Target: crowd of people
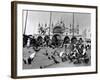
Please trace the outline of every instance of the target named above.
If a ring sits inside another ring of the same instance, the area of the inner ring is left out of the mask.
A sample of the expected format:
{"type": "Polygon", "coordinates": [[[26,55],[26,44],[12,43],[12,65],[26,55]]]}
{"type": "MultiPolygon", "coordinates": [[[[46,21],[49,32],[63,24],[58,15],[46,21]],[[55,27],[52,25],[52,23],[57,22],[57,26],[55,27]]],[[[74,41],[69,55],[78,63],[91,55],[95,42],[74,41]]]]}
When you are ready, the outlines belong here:
{"type": "MultiPolygon", "coordinates": [[[[65,50],[60,52],[56,52],[58,51],[56,50],[50,54],[52,54],[53,55],[48,55],[48,54],[47,50],[44,55],[47,57],[48,57],[49,60],[53,60],[56,64],[60,62],[56,59],[56,56],[59,56],[63,63],[64,62],[69,60],[69,61],[74,63],[72,64],[78,64],[83,63],[87,64],[89,62],[90,58],[90,56],[88,54],[88,50],[91,49],[91,41],[85,41],[81,38],[77,39],[77,37],[73,36],[70,40],[70,37],[69,36],[65,36],[63,40],[61,39],[59,35],[55,34],[56,35],[52,36],[51,40],[49,35],[45,35],[44,37],[39,35],[36,39],[34,36],[30,35],[23,35],[23,47],[28,47],[26,48],[32,47],[36,53],[37,52],[39,51],[44,47],[48,47],[53,49],[58,48],[65,48],[65,50]],[[66,50],[68,47],[70,50],[70,51],[68,54],[66,50]]],[[[31,64],[31,62],[33,59],[32,57],[27,59],[29,60],[28,63],[31,64]]]]}

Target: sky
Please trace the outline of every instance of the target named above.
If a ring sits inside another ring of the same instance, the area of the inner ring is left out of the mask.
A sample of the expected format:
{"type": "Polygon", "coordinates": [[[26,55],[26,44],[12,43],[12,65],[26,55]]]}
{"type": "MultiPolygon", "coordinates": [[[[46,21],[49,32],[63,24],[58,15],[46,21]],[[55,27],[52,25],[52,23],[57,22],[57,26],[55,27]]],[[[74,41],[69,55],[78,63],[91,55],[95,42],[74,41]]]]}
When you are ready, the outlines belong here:
{"type": "MultiPolygon", "coordinates": [[[[50,11],[36,11],[32,10],[34,11],[31,11],[27,10],[29,11],[24,10],[23,13],[23,17],[22,15],[23,19],[23,31],[24,33],[25,25],[26,23],[26,29],[25,34],[30,35],[37,34],[38,30],[38,27],[39,23],[44,26],[46,23],[48,27],[50,23],[50,11]],[[26,18],[27,15],[27,20],[26,18]]],[[[91,14],[87,13],[75,13],[74,11],[74,27],[76,28],[77,25],[79,25],[80,34],[82,34],[86,29],[89,34],[90,30],[91,24],[90,26],[91,22],[91,14]]],[[[67,12],[51,12],[51,23],[53,23],[53,25],[54,25],[61,20],[65,23],[65,27],[68,28],[69,28],[70,24],[73,24],[73,13],[67,12]]]]}

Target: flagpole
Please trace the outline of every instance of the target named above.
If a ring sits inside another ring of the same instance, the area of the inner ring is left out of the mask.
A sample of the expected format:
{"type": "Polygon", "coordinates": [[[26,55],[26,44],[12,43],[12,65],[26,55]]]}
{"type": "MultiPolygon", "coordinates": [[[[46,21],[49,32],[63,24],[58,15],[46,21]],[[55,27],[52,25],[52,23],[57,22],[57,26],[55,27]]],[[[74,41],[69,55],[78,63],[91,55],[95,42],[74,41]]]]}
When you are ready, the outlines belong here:
{"type": "Polygon", "coordinates": [[[27,9],[26,15],[25,24],[24,33],[25,35],[27,23],[28,11],[27,9]]]}
{"type": "Polygon", "coordinates": [[[73,13],[73,37],[74,35],[74,11],[73,13]]]}
{"type": "Polygon", "coordinates": [[[50,37],[50,32],[51,22],[52,12],[50,12],[50,18],[49,29],[49,35],[50,37]]]}

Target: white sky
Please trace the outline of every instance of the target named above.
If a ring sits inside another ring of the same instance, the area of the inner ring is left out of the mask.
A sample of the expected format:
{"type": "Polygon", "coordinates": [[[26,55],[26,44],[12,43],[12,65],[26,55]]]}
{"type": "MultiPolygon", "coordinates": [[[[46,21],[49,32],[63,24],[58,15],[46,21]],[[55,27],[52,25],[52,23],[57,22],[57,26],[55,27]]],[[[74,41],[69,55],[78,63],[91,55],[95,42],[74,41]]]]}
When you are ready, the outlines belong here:
{"type": "MultiPolygon", "coordinates": [[[[30,35],[36,34],[38,30],[36,29],[38,29],[38,25],[39,23],[45,25],[46,22],[47,26],[49,26],[50,20],[50,12],[44,11],[28,11],[27,19],[26,28],[26,30],[25,34],[29,35],[32,34],[30,35]]],[[[74,27],[75,25],[75,28],[78,23],[80,27],[79,26],[80,32],[81,33],[86,29],[87,29],[89,33],[90,29],[91,24],[90,26],[91,22],[91,16],[92,15],[88,14],[83,13],[85,14],[81,13],[74,13],[74,27]]],[[[58,23],[56,22],[62,19],[64,22],[66,27],[70,27],[68,26],[73,23],[73,13],[69,13],[65,12],[67,13],[63,12],[52,12],[51,22],[54,24],[58,23]]],[[[24,33],[25,24],[26,17],[26,13],[27,11],[23,11],[23,31],[24,33]]]]}

